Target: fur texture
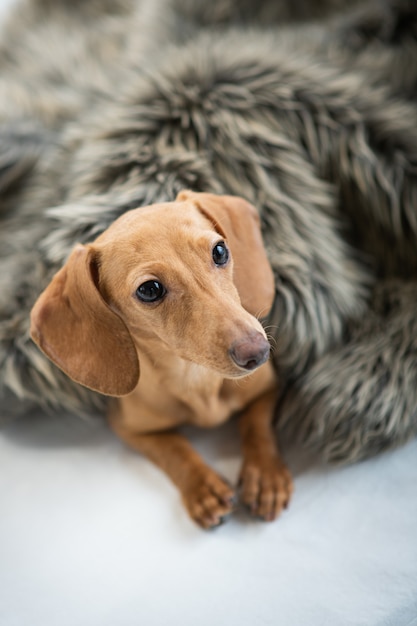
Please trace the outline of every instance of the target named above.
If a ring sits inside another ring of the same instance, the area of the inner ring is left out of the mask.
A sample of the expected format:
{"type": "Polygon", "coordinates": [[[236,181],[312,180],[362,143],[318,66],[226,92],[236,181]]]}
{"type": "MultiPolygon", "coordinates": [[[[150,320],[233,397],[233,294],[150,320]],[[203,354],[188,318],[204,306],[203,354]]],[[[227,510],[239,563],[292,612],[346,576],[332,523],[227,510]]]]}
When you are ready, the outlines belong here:
{"type": "Polygon", "coordinates": [[[275,274],[276,299],[267,327],[276,344],[274,358],[284,386],[278,417],[306,443],[320,449],[325,459],[352,462],[404,441],[417,432],[416,394],[417,208],[417,8],[411,0],[362,3],[358,10],[342,0],[306,2],[216,0],[210,13],[196,0],[175,0],[72,3],[33,0],[17,7],[0,41],[0,208],[0,388],[9,413],[33,403],[85,413],[103,407],[103,398],[71,382],[40,354],[28,338],[29,311],[40,291],[65,259],[76,242],[88,242],[128,208],[174,199],[181,188],[242,195],[259,208],[267,252],[275,274]]]}

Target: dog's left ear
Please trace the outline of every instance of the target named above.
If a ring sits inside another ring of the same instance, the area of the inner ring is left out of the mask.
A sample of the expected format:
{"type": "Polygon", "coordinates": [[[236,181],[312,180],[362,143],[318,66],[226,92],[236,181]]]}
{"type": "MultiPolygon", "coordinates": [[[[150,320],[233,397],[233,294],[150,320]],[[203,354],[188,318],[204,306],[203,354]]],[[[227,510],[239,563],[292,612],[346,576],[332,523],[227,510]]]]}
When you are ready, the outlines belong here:
{"type": "Polygon", "coordinates": [[[219,233],[224,236],[230,248],[234,264],[234,281],[239,293],[243,307],[250,313],[258,317],[265,317],[272,307],[275,291],[274,276],[265,251],[261,234],[259,214],[255,207],[240,197],[224,195],[220,196],[208,193],[199,193],[186,190],[179,193],[176,201],[192,201],[206,217],[210,219],[219,233]]]}

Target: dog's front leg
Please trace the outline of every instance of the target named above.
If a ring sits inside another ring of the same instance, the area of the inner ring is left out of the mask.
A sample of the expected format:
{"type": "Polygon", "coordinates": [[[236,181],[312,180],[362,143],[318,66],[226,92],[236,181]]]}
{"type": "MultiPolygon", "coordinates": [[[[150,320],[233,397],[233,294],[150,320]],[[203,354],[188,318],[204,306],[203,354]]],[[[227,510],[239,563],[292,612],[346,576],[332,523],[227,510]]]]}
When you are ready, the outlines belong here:
{"type": "Polygon", "coordinates": [[[272,521],[279,515],[282,509],[287,507],[293,490],[292,478],[280,455],[276,434],[272,425],[276,396],[276,392],[267,392],[249,405],[240,417],[240,428],[243,458],[243,463],[239,479],[240,489],[240,499],[249,509],[251,513],[267,521],[272,521]]]}
{"type": "Polygon", "coordinates": [[[234,508],[235,500],[235,495],[231,487],[213,470],[207,466],[184,436],[172,431],[147,434],[139,434],[124,426],[122,422],[117,419],[110,419],[110,425],[120,439],[130,447],[142,453],[162,469],[180,490],[184,503],[192,519],[204,528],[212,528],[221,524],[234,508]]]}

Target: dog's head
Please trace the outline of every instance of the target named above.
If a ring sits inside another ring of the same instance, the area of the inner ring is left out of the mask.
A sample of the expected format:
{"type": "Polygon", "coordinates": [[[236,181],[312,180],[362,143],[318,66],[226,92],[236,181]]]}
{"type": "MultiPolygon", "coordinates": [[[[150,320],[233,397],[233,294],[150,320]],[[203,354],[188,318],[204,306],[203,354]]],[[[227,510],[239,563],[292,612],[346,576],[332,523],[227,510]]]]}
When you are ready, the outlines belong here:
{"type": "Polygon", "coordinates": [[[108,395],[120,396],[132,392],[139,380],[139,355],[145,350],[151,359],[161,349],[168,350],[189,361],[208,367],[229,378],[242,376],[257,368],[268,358],[269,346],[258,318],[267,314],[272,304],[274,293],[273,275],[263,247],[258,214],[254,207],[240,198],[182,191],[174,203],[159,204],[126,212],[90,245],[77,245],[65,265],[56,275],[37,301],[31,313],[31,336],[46,355],[76,382],[108,395]]]}

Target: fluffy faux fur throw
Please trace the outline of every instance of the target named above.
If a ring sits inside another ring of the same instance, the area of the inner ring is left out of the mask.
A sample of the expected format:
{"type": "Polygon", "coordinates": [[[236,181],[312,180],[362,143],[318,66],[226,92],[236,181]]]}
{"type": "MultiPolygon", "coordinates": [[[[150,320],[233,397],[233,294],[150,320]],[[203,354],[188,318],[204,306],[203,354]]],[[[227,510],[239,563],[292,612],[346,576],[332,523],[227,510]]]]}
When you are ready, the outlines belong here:
{"type": "Polygon", "coordinates": [[[274,358],[283,383],[278,418],[329,460],[354,461],[404,441],[417,432],[417,4],[412,0],[361,3],[357,11],[349,0],[215,0],[206,3],[195,0],[77,0],[35,0],[18,5],[3,29],[0,44],[0,380],[4,415],[34,404],[86,413],[102,406],[105,399],[76,385],[44,358],[28,337],[29,312],[37,296],[77,242],[90,241],[126,209],[172,199],[183,188],[241,195],[259,207],[266,247],[276,278],[276,300],[267,325],[274,338],[274,358]]]}

